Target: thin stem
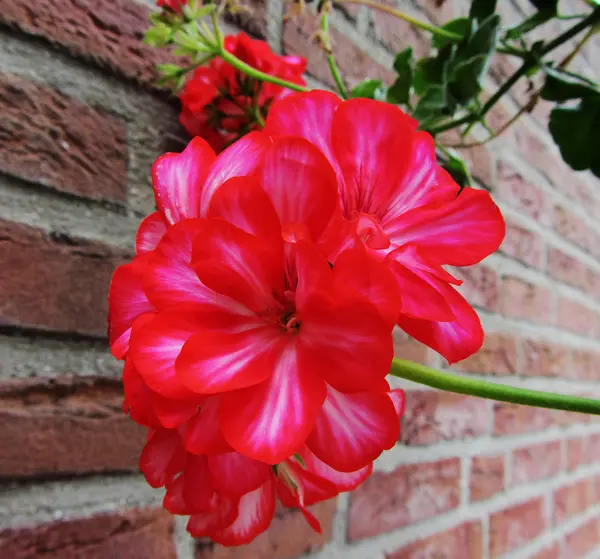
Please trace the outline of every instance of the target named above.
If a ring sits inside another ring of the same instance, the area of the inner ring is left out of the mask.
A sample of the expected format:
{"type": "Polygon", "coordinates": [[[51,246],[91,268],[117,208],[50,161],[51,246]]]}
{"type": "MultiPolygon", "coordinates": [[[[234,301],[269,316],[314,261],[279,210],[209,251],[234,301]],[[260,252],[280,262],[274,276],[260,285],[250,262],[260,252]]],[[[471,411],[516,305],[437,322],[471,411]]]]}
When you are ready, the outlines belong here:
{"type": "Polygon", "coordinates": [[[359,4],[364,5],[376,10],[384,12],[409,23],[415,27],[428,31],[435,35],[454,41],[459,41],[464,38],[460,35],[438,27],[416,19],[403,12],[391,7],[372,0],[335,0],[335,4],[359,4]]]}
{"type": "Polygon", "coordinates": [[[442,372],[413,362],[397,359],[393,359],[390,373],[391,375],[442,390],[500,401],[537,407],[600,415],[600,400],[596,400],[567,395],[532,390],[504,385],[482,380],[469,378],[451,373],[442,372]]]}
{"type": "Polygon", "coordinates": [[[223,43],[223,38],[218,22],[217,15],[216,11],[212,11],[211,14],[211,18],[217,44],[221,46],[223,43]]]}
{"type": "Polygon", "coordinates": [[[333,54],[329,29],[329,17],[328,6],[324,6],[321,16],[321,33],[320,35],[323,47],[327,55],[327,59],[332,76],[343,99],[348,99],[349,95],[338,68],[333,54]]]}

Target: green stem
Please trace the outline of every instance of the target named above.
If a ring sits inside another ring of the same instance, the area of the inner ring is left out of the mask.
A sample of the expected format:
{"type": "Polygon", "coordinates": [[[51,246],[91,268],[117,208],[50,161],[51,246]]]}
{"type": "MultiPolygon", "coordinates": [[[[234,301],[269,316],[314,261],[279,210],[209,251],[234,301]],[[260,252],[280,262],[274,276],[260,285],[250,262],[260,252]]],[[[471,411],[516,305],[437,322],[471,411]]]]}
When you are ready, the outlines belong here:
{"type": "Polygon", "coordinates": [[[324,8],[321,17],[321,32],[322,30],[321,38],[323,42],[323,46],[327,54],[327,59],[330,69],[332,75],[339,91],[343,99],[348,99],[349,95],[346,87],[343,81],[335,60],[332,49],[329,31],[329,21],[327,8],[324,8]]]}
{"type": "Polygon", "coordinates": [[[444,29],[416,19],[409,15],[394,8],[372,0],[334,0],[334,3],[339,5],[344,4],[359,4],[364,5],[376,10],[392,15],[397,18],[407,22],[415,27],[428,31],[435,35],[454,41],[459,41],[463,39],[461,35],[448,31],[444,29]]]}
{"type": "Polygon", "coordinates": [[[600,415],[600,400],[596,400],[508,386],[477,379],[473,379],[451,373],[446,373],[412,362],[398,359],[394,359],[390,371],[391,375],[442,390],[516,404],[545,408],[600,415]]]}

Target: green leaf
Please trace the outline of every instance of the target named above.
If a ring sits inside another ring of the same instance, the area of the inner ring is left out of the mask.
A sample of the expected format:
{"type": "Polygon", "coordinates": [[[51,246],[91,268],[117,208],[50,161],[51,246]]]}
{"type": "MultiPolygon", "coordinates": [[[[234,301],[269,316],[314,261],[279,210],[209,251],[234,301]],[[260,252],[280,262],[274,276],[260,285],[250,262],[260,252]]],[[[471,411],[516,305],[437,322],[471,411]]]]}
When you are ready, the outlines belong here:
{"type": "MultiPolygon", "coordinates": [[[[470,19],[466,18],[459,18],[450,21],[441,27],[443,29],[461,36],[464,40],[471,31],[472,23],[470,19]]],[[[432,40],[432,46],[437,49],[443,48],[444,46],[453,41],[445,37],[438,35],[433,35],[432,40]]]]}
{"type": "Polygon", "coordinates": [[[395,81],[388,90],[386,99],[388,103],[399,104],[409,105],[410,101],[410,94],[414,75],[413,64],[413,51],[412,47],[408,47],[396,55],[393,66],[398,75],[395,81]]]}
{"type": "Polygon", "coordinates": [[[478,55],[456,66],[453,70],[451,83],[448,88],[458,103],[465,105],[478,94],[482,89],[480,82],[480,78],[483,73],[487,63],[488,55],[478,55]]]}
{"type": "Polygon", "coordinates": [[[170,26],[164,23],[160,22],[153,27],[147,30],[143,42],[153,47],[161,47],[169,43],[171,39],[172,34],[170,26]]]}
{"type": "Polygon", "coordinates": [[[513,40],[518,38],[555,17],[558,13],[558,0],[529,0],[538,10],[537,12],[520,24],[507,30],[505,37],[508,40],[513,40]]]}
{"type": "Polygon", "coordinates": [[[472,185],[472,178],[466,162],[461,158],[446,150],[444,154],[448,157],[448,161],[443,163],[442,166],[452,177],[457,182],[461,188],[472,185]]]}
{"type": "Polygon", "coordinates": [[[556,14],[558,10],[558,0],[530,0],[530,3],[534,5],[539,11],[546,10],[553,10],[556,14]]]}
{"type": "Polygon", "coordinates": [[[496,8],[497,0],[472,0],[469,16],[470,19],[475,19],[481,21],[485,20],[488,17],[495,12],[496,8]]]}
{"type": "Polygon", "coordinates": [[[180,67],[174,64],[160,64],[155,67],[163,77],[171,77],[177,75],[180,71],[180,67]]]}
{"type": "Polygon", "coordinates": [[[553,109],[550,116],[549,129],[552,136],[559,148],[564,161],[577,171],[590,169],[595,176],[600,177],[600,145],[597,141],[597,134],[600,127],[600,95],[586,96],[576,107],[571,108],[561,107],[553,109]]]}
{"type": "Polygon", "coordinates": [[[416,119],[421,123],[434,117],[442,115],[448,104],[445,87],[438,85],[431,85],[420,99],[412,115],[416,119]]]}
{"type": "Polygon", "coordinates": [[[452,57],[456,47],[452,44],[448,44],[438,52],[437,57],[429,57],[419,60],[416,65],[413,80],[413,86],[417,95],[423,95],[430,85],[445,85],[447,81],[448,65],[452,57]]]}
{"type": "Polygon", "coordinates": [[[549,101],[562,102],[572,99],[578,99],[590,95],[600,95],[600,91],[597,86],[595,87],[591,84],[578,76],[558,70],[549,68],[545,70],[546,72],[546,79],[541,92],[541,98],[549,101]]]}
{"type": "Polygon", "coordinates": [[[371,79],[367,79],[356,85],[351,91],[351,98],[365,98],[381,100],[383,96],[385,99],[385,86],[381,80],[371,79]]]}

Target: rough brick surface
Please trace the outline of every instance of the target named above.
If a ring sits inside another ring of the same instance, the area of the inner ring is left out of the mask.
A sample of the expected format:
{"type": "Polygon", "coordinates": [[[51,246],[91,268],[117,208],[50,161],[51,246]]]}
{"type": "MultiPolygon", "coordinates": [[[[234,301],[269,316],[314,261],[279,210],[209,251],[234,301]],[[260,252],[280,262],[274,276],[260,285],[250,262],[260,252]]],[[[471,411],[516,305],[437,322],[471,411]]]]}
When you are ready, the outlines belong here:
{"type": "Polygon", "coordinates": [[[585,512],[597,499],[596,486],[594,478],[588,478],[557,489],[553,494],[554,504],[553,510],[554,514],[553,520],[555,525],[561,524],[570,519],[585,512]]]}
{"type": "Polygon", "coordinates": [[[496,310],[498,298],[497,272],[488,266],[481,264],[466,268],[460,268],[456,270],[455,276],[464,282],[460,287],[460,291],[471,304],[477,307],[492,311],[496,310]]]}
{"type": "Polygon", "coordinates": [[[137,471],[140,452],[145,441],[146,430],[133,422],[121,409],[123,394],[120,382],[99,379],[78,379],[71,376],[56,380],[22,381],[5,382],[0,384],[0,446],[3,450],[0,460],[0,477],[10,478],[50,476],[98,472],[137,471]]]}
{"type": "Polygon", "coordinates": [[[568,534],[565,538],[565,552],[564,557],[572,558],[579,557],[583,557],[595,547],[598,543],[599,527],[599,523],[598,519],[592,519],[568,534]]]}
{"type": "Polygon", "coordinates": [[[531,283],[519,278],[518,277],[504,277],[502,282],[501,313],[508,317],[525,319],[532,322],[547,323],[551,321],[552,316],[553,298],[553,294],[547,287],[531,283]]]}
{"type": "Polygon", "coordinates": [[[427,519],[456,508],[460,500],[460,463],[458,459],[446,459],[438,462],[400,466],[390,473],[376,472],[361,486],[351,496],[348,520],[348,537],[352,541],[387,532],[420,521],[427,519]]]}
{"type": "Polygon", "coordinates": [[[200,543],[197,551],[196,559],[293,559],[305,553],[318,550],[326,543],[331,540],[333,522],[336,506],[335,500],[324,502],[309,508],[321,523],[323,533],[319,534],[310,528],[300,511],[282,508],[277,510],[273,521],[269,529],[248,545],[240,547],[225,547],[208,543],[200,543]]]}
{"type": "Polygon", "coordinates": [[[28,0],[0,0],[0,20],[29,34],[42,38],[67,49],[76,55],[93,61],[103,67],[145,84],[151,84],[156,78],[154,64],[168,61],[172,58],[167,52],[144,45],[141,41],[146,30],[149,26],[148,9],[132,0],[114,0],[98,2],[93,0],[41,0],[32,5],[28,0]]]}
{"type": "Polygon", "coordinates": [[[108,285],[114,268],[124,261],[124,253],[99,243],[62,237],[54,238],[36,229],[5,221],[0,221],[0,291],[4,295],[0,304],[0,324],[62,331],[103,337],[106,332],[107,302],[108,285]]]}
{"type": "Polygon", "coordinates": [[[462,524],[452,529],[412,543],[386,555],[386,559],[419,559],[431,557],[437,559],[480,559],[483,555],[481,523],[476,522],[462,524]]]}
{"type": "Polygon", "coordinates": [[[524,365],[522,373],[526,376],[551,376],[556,377],[561,376],[565,377],[569,375],[569,353],[568,348],[559,344],[552,343],[539,340],[526,340],[522,343],[524,358],[524,365]]]}
{"type": "Polygon", "coordinates": [[[505,460],[503,454],[491,456],[478,456],[471,459],[470,500],[477,501],[487,499],[503,490],[505,486],[505,460]]]}
{"type": "Polygon", "coordinates": [[[562,469],[561,445],[559,440],[553,442],[519,448],[513,452],[512,459],[512,465],[511,484],[516,485],[528,483],[557,475],[562,469]]]}
{"type": "Polygon", "coordinates": [[[507,228],[505,238],[500,248],[500,251],[518,261],[535,268],[542,269],[544,264],[544,253],[545,247],[541,236],[536,233],[507,220],[507,228]]]}
{"type": "Polygon", "coordinates": [[[173,541],[173,518],[166,512],[154,509],[99,515],[89,518],[64,521],[38,526],[0,531],[0,556],[12,559],[94,559],[177,559],[173,541]]]}
{"type": "Polygon", "coordinates": [[[0,74],[0,111],[3,117],[0,127],[0,170],[30,181],[40,183],[64,192],[96,199],[105,199],[123,202],[126,197],[127,169],[127,150],[124,125],[119,121],[57,92],[12,75],[0,74]]]}
{"type": "Polygon", "coordinates": [[[493,433],[498,436],[505,435],[518,434],[542,430],[547,428],[554,424],[555,420],[552,411],[545,409],[498,402],[494,404],[494,422],[493,433]]]}
{"type": "Polygon", "coordinates": [[[486,334],[482,348],[472,356],[460,362],[454,366],[455,369],[466,372],[490,375],[513,375],[519,373],[517,350],[517,339],[513,336],[509,334],[491,333],[486,334]]]}
{"type": "Polygon", "coordinates": [[[561,297],[558,302],[558,326],[565,330],[584,336],[592,337],[598,334],[600,327],[598,315],[587,305],[566,297],[561,297]]]}

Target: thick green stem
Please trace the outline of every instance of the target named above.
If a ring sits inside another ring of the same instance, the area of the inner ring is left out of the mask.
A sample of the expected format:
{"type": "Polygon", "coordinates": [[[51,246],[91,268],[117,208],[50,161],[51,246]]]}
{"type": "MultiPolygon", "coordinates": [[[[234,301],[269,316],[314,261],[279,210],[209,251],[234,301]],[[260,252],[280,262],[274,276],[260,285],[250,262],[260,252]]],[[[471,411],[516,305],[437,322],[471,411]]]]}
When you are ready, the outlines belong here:
{"type": "Polygon", "coordinates": [[[600,415],[600,400],[591,399],[514,387],[482,380],[469,378],[452,373],[443,372],[412,362],[398,359],[394,359],[390,371],[391,375],[442,390],[462,394],[517,404],[545,408],[600,415]]]}
{"type": "Polygon", "coordinates": [[[343,99],[348,99],[349,95],[338,68],[333,54],[330,35],[329,32],[329,15],[326,7],[324,8],[321,17],[321,38],[323,42],[323,46],[327,54],[327,58],[332,76],[343,99]]]}

